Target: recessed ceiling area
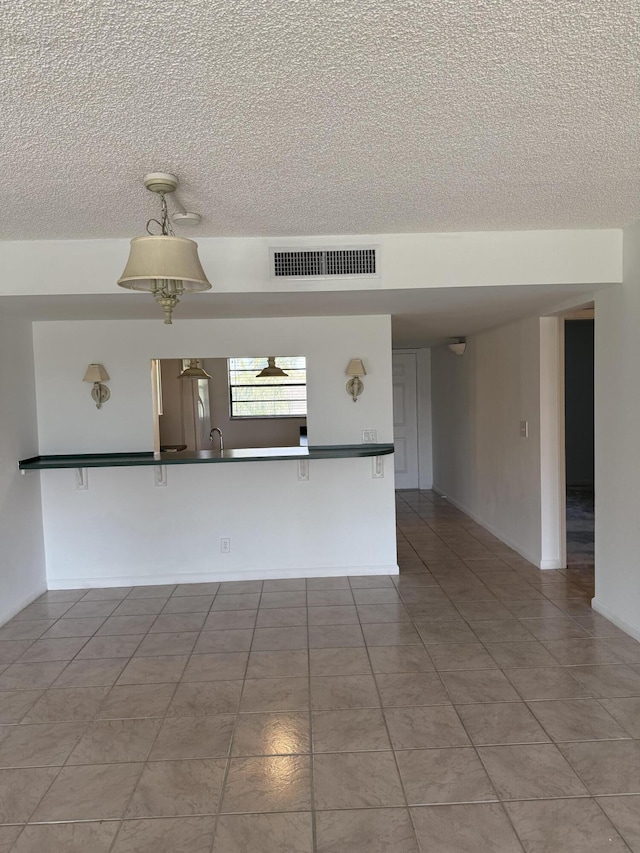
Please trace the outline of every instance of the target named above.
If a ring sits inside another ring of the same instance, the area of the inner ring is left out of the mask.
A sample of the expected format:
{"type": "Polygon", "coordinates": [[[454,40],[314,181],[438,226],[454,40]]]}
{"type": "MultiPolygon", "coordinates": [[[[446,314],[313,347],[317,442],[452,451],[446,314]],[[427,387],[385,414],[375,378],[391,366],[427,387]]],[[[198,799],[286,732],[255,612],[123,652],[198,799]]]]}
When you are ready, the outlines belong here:
{"type": "Polygon", "coordinates": [[[205,3],[176,3],[61,0],[55,3],[6,3],[0,11],[3,208],[0,239],[37,239],[129,237],[141,234],[155,207],[141,180],[146,171],[169,171],[179,175],[181,201],[203,218],[193,235],[295,235],[620,227],[640,217],[639,66],[640,5],[635,0],[556,2],[549,0],[489,0],[458,3],[447,0],[304,0],[209,0],[205,3]]]}
{"type": "MultiPolygon", "coordinates": [[[[577,305],[590,302],[594,292],[602,287],[597,285],[469,287],[374,291],[282,293],[204,293],[191,295],[180,304],[175,323],[191,319],[219,319],[260,317],[335,316],[370,314],[392,314],[392,338],[394,348],[424,347],[442,343],[450,338],[474,334],[527,316],[556,313],[568,304],[577,305]]],[[[158,306],[147,294],[129,293],[108,295],[0,296],[0,313],[36,321],[59,320],[158,320],[158,306]]]]}

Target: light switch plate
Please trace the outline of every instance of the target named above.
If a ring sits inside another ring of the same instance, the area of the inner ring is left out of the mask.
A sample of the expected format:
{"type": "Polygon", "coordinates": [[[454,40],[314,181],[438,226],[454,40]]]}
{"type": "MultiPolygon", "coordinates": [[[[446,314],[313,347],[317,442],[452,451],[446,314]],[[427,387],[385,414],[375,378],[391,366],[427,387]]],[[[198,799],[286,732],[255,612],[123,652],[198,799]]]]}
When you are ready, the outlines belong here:
{"type": "Polygon", "coordinates": [[[377,443],[377,430],[374,429],[362,430],[362,443],[377,443]]]}

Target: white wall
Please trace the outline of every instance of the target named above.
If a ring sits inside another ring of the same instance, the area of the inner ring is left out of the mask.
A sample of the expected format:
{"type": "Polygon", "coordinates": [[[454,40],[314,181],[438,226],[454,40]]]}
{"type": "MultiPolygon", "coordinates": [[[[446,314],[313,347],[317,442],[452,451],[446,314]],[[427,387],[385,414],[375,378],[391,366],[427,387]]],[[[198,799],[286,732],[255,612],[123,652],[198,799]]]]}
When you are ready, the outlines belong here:
{"type": "Polygon", "coordinates": [[[40,485],[38,477],[21,476],[17,467],[17,460],[38,454],[33,356],[31,323],[0,316],[0,624],[6,621],[46,589],[40,498],[40,485]]]}
{"type": "Polygon", "coordinates": [[[540,420],[541,383],[541,319],[534,317],[504,326],[468,339],[465,355],[458,357],[445,346],[432,349],[432,404],[434,487],[509,545],[538,566],[545,568],[558,567],[557,540],[548,543],[543,532],[541,513],[541,443],[540,420]],[[520,437],[521,420],[529,421],[529,438],[520,437]]]}
{"type": "Polygon", "coordinates": [[[624,285],[596,295],[595,306],[595,469],[596,519],[595,540],[596,590],[593,607],[640,640],[640,637],[640,435],[640,222],[624,231],[624,285]]]}
{"type": "MultiPolygon", "coordinates": [[[[618,229],[584,230],[418,234],[346,235],[257,238],[198,238],[199,253],[203,266],[218,292],[349,290],[376,288],[412,288],[498,285],[577,284],[621,281],[622,232],[618,229]],[[269,247],[293,248],[322,247],[331,246],[359,246],[376,245],[380,247],[380,279],[363,278],[296,281],[277,280],[270,277],[269,247]]],[[[0,244],[0,295],[114,293],[114,283],[120,275],[128,258],[129,240],[106,239],[73,241],[7,241],[0,244]]]]}
{"type": "MultiPolygon", "coordinates": [[[[89,490],[77,491],[72,470],[42,472],[43,508],[48,579],[51,587],[227,578],[384,572],[396,571],[392,458],[388,457],[383,479],[372,479],[372,458],[310,462],[310,481],[297,481],[297,462],[231,463],[200,466],[169,466],[167,487],[154,487],[154,468],[89,470],[89,490]],[[231,536],[231,554],[221,555],[219,538],[231,536]]],[[[215,357],[238,351],[248,356],[281,351],[307,356],[309,444],[360,444],[362,429],[376,428],[380,442],[392,442],[391,355],[390,317],[369,317],[204,321],[182,321],[169,328],[159,321],[34,323],[40,453],[141,451],[153,449],[150,358],[178,358],[189,352],[206,352],[215,357]],[[110,375],[111,400],[98,412],[81,377],[88,362],[103,362],[110,375]],[[347,362],[353,357],[362,357],[368,370],[366,390],[355,406],[345,390],[347,362]]]]}

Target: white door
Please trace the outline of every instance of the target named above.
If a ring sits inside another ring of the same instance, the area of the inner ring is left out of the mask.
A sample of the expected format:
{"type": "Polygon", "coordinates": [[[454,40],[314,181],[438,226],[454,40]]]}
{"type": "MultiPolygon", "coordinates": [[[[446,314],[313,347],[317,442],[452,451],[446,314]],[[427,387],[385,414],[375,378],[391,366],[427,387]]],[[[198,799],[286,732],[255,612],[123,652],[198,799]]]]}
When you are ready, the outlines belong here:
{"type": "Polygon", "coordinates": [[[417,368],[416,355],[412,353],[394,353],[392,361],[393,387],[394,438],[395,450],[394,460],[395,464],[395,486],[399,489],[417,489],[419,484],[417,415],[417,368]]]}

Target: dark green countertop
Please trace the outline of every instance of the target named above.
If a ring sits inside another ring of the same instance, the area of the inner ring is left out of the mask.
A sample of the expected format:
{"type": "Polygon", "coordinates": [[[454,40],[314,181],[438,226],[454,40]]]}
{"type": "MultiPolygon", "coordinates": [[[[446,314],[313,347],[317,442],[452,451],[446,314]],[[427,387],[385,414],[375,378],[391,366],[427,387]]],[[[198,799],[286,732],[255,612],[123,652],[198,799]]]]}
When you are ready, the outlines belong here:
{"type": "Polygon", "coordinates": [[[236,449],[220,451],[197,451],[163,452],[156,455],[152,452],[130,453],[49,455],[37,456],[19,461],[19,467],[22,471],[48,469],[103,467],[127,467],[182,464],[202,464],[227,462],[274,461],[286,460],[373,457],[394,453],[394,444],[366,444],[298,447],[279,447],[236,449]]]}

